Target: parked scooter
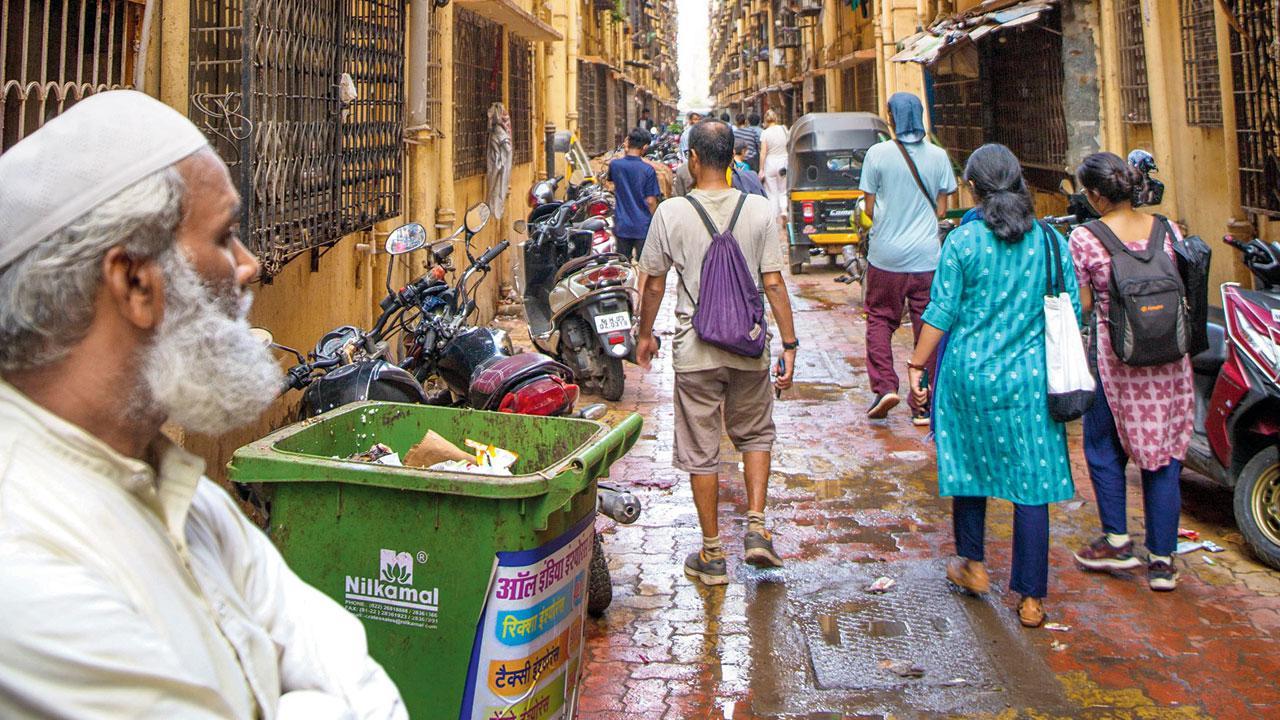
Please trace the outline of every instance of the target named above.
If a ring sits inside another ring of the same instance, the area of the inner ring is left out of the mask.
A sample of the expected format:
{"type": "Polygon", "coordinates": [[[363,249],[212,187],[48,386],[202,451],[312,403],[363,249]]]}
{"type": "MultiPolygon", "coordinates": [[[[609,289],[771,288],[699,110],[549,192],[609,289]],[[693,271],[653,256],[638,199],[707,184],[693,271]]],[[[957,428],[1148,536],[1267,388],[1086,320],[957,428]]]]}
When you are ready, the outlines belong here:
{"type": "Polygon", "coordinates": [[[1223,241],[1243,254],[1245,263],[1257,280],[1255,291],[1232,282],[1222,285],[1222,318],[1211,318],[1208,328],[1210,348],[1192,358],[1196,406],[1193,438],[1185,460],[1186,466],[1222,485],[1234,488],[1233,510],[1238,527],[1258,557],[1269,566],[1280,569],[1280,242],[1267,245],[1256,238],[1246,243],[1226,236],[1223,241]]]}
{"type": "Polygon", "coordinates": [[[538,349],[563,360],[584,386],[610,400],[620,399],[626,382],[621,361],[634,353],[633,316],[637,296],[635,271],[625,256],[613,253],[593,253],[590,249],[597,232],[606,228],[606,221],[595,216],[575,225],[569,221],[580,209],[581,200],[547,205],[534,211],[529,222],[516,221],[516,232],[528,232],[528,239],[521,244],[521,258],[514,274],[523,298],[532,340],[538,349]]]}

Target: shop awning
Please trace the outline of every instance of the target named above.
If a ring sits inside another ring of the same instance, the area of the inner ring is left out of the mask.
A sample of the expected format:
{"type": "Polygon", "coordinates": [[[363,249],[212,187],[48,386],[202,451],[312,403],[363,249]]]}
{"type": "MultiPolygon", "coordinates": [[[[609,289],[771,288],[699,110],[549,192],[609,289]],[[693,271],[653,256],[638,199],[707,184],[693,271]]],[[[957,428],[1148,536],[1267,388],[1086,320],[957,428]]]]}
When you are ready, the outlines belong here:
{"type": "Polygon", "coordinates": [[[889,59],[893,62],[915,62],[926,65],[932,65],[948,55],[986,37],[1008,29],[1029,25],[1038,21],[1058,4],[1060,0],[988,0],[964,13],[941,20],[925,30],[903,40],[901,50],[889,59]]]}
{"type": "Polygon", "coordinates": [[[563,35],[536,16],[524,10],[512,0],[455,0],[455,5],[476,13],[502,26],[507,30],[527,40],[537,42],[551,42],[563,40],[563,35]]]}

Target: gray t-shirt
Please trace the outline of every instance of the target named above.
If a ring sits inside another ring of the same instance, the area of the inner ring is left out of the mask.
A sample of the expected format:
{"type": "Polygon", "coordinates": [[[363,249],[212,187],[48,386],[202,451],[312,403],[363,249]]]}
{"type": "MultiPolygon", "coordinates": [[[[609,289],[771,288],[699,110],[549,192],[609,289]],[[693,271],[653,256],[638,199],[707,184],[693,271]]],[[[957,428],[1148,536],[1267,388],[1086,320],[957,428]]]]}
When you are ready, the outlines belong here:
{"type": "MultiPolygon", "coordinates": [[[[868,252],[869,263],[881,270],[902,273],[930,272],[936,270],[940,251],[937,216],[913,176],[910,169],[893,140],[877,143],[868,150],[863,166],[860,184],[861,191],[875,195],[874,218],[868,252]]],[[[955,192],[958,186],[946,150],[926,141],[904,144],[932,197],[955,192]]]]}
{"type": "MultiPolygon", "coordinates": [[[[653,217],[639,264],[640,271],[647,275],[663,275],[673,268],[680,274],[682,281],[677,283],[677,327],[673,345],[673,367],[678,372],[693,372],[724,367],[743,370],[766,370],[769,366],[768,352],[756,359],[728,352],[702,342],[691,326],[699,290],[702,262],[712,238],[693,206],[686,198],[678,197],[662,201],[653,217]]],[[[783,271],[787,263],[787,256],[772,207],[766,198],[756,195],[748,195],[733,232],[741,248],[750,272],[758,279],[763,273],[783,271]]],[[[692,189],[689,194],[701,203],[719,230],[726,228],[741,194],[738,190],[730,189],[711,191],[692,189]]]]}

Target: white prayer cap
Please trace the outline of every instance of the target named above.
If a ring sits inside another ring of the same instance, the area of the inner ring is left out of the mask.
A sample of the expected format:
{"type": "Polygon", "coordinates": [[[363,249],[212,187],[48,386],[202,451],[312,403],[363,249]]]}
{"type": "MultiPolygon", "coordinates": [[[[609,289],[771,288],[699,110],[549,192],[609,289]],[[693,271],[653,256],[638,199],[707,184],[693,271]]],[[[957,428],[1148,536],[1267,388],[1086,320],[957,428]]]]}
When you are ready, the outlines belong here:
{"type": "Polygon", "coordinates": [[[207,139],[186,117],[145,93],[129,90],[102,92],[82,100],[0,155],[0,270],[51,235],[135,183],[207,146],[207,139]]]}

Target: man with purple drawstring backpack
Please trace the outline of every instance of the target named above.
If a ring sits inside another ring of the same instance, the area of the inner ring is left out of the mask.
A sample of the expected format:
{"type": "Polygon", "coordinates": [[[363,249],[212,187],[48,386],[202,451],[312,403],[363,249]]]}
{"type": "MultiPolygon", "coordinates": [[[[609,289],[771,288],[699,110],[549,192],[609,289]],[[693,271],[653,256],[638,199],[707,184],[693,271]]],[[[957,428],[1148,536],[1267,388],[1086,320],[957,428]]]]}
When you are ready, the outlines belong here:
{"type": "Polygon", "coordinates": [[[777,391],[790,387],[797,346],[789,299],[782,274],[788,259],[772,208],[765,198],[745,194],[728,186],[725,173],[733,161],[734,135],[726,123],[708,119],[691,129],[689,167],[697,186],[686,196],[665,200],[654,215],[638,268],[646,275],[638,333],[637,360],[646,369],[658,347],[652,329],[665,291],[668,272],[674,267],[678,274],[673,366],[675,371],[674,466],[690,474],[702,535],[702,548],[685,559],[685,575],[711,586],[729,582],[717,515],[720,440],[725,430],[743,457],[747,502],[744,560],[756,566],[779,567],[782,563],[765,528],[764,511],[775,429],[772,417],[774,390],[770,383],[769,330],[760,294],[767,296],[784,350],[778,364],[777,391]]]}

